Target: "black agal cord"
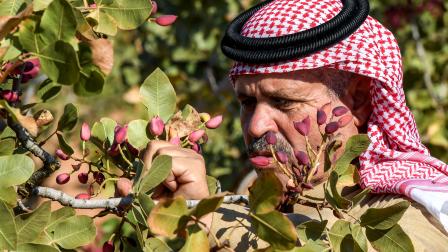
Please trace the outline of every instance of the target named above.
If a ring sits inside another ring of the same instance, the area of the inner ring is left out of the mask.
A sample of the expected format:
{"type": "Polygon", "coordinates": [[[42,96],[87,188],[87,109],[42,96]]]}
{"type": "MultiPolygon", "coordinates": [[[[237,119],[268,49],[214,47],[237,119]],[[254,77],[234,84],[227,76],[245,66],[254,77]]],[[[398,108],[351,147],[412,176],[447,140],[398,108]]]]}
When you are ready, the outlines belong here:
{"type": "Polygon", "coordinates": [[[368,0],[342,0],[343,8],[337,15],[327,22],[307,30],[296,33],[278,37],[264,38],[253,38],[242,36],[241,33],[242,28],[249,18],[261,8],[274,0],[267,0],[247,10],[234,19],[227,28],[225,35],[221,42],[221,49],[226,56],[234,60],[239,62],[260,64],[265,63],[272,63],[305,57],[309,55],[331,46],[345,39],[359,28],[363,23],[367,17],[369,12],[369,5],[368,0]]]}

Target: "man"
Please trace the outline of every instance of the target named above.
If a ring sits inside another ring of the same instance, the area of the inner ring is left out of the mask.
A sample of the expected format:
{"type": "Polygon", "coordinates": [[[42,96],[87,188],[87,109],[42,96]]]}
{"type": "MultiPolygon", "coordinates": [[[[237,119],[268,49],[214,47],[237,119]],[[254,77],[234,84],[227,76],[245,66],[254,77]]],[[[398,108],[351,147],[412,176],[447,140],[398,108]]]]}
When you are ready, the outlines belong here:
{"type": "MultiPolygon", "coordinates": [[[[296,163],[293,150],[304,150],[304,138],[294,128],[293,123],[309,116],[312,122],[316,120],[316,109],[330,102],[332,107],[343,105],[349,108],[353,121],[339,131],[343,142],[351,136],[360,133],[367,133],[371,141],[369,148],[360,158],[361,187],[369,187],[374,193],[355,212],[361,214],[369,207],[385,207],[402,200],[399,195],[413,199],[412,204],[399,223],[412,240],[416,251],[444,251],[448,245],[446,233],[448,221],[447,165],[430,156],[428,150],[421,144],[412,114],[406,106],[402,83],[401,57],[398,46],[392,34],[377,21],[368,16],[368,2],[361,0],[332,1],[328,0],[278,0],[263,2],[239,16],[230,24],[222,43],[223,52],[237,62],[230,72],[236,95],[241,105],[241,121],[246,145],[253,165],[259,171],[274,168],[265,137],[268,131],[274,132],[278,140],[276,147],[288,153],[291,164],[296,163]]],[[[206,196],[205,166],[202,158],[191,151],[178,148],[163,142],[154,142],[149,148],[148,162],[156,155],[165,154],[173,156],[173,172],[164,184],[175,194],[182,194],[189,198],[198,199],[206,196]]],[[[247,229],[247,210],[238,206],[223,206],[213,218],[212,231],[222,240],[228,239],[232,248],[241,251],[263,246],[262,242],[254,240],[247,229]],[[235,223],[243,223],[234,229],[235,223]]],[[[319,219],[316,210],[302,206],[297,206],[290,218],[297,223],[309,218],[319,219]]],[[[308,138],[312,147],[316,148],[321,140],[317,124],[312,124],[308,138]]],[[[314,185],[325,182],[323,168],[319,167],[314,185]]],[[[323,211],[322,216],[329,221],[329,227],[336,220],[332,213],[323,211]]],[[[287,191],[288,179],[281,173],[276,173],[287,191]]],[[[308,192],[322,198],[322,193],[318,189],[308,192]]]]}

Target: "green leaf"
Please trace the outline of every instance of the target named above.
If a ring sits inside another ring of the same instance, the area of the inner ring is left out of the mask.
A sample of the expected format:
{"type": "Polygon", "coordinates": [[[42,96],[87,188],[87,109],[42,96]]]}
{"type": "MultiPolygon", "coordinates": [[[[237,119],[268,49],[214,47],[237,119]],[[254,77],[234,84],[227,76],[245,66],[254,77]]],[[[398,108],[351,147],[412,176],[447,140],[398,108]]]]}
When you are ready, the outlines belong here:
{"type": "Polygon", "coordinates": [[[16,249],[17,241],[16,226],[12,209],[9,208],[5,202],[1,201],[0,202],[0,224],[1,222],[0,229],[0,250],[14,250],[16,249]]]}
{"type": "Polygon", "coordinates": [[[353,197],[351,199],[352,203],[352,207],[356,206],[359,203],[367,196],[370,191],[370,190],[371,189],[367,188],[363,190],[359,193],[353,197]]]}
{"type": "Polygon", "coordinates": [[[0,16],[4,17],[7,16],[14,16],[20,12],[25,6],[26,4],[24,0],[4,0],[0,2],[0,16]]]}
{"type": "Polygon", "coordinates": [[[370,143],[370,141],[367,135],[365,134],[358,134],[360,135],[355,135],[349,138],[346,143],[345,147],[344,152],[340,158],[336,161],[334,171],[336,171],[339,175],[344,173],[344,171],[348,168],[350,163],[363,152],[367,149],[370,143]]]}
{"type": "Polygon", "coordinates": [[[282,194],[283,192],[281,183],[273,172],[267,172],[261,174],[257,179],[253,185],[249,189],[249,204],[250,208],[254,213],[259,214],[266,213],[272,211],[277,207],[281,200],[282,194]]]}
{"type": "Polygon", "coordinates": [[[87,216],[73,216],[58,223],[55,227],[53,241],[65,249],[74,249],[80,246],[85,245],[93,241],[95,237],[96,233],[96,229],[92,218],[87,216]]]}
{"type": "Polygon", "coordinates": [[[134,204],[133,205],[131,209],[128,214],[128,217],[130,214],[131,218],[135,219],[135,221],[139,223],[137,225],[139,224],[145,227],[147,226],[147,221],[146,223],[147,218],[144,214],[140,207],[134,204]]]}
{"type": "Polygon", "coordinates": [[[168,176],[171,170],[172,166],[172,157],[165,155],[160,155],[155,158],[152,162],[151,167],[146,175],[142,177],[137,190],[140,193],[145,193],[153,189],[165,180],[168,176]]]}
{"type": "Polygon", "coordinates": [[[358,168],[354,165],[350,164],[349,165],[343,174],[339,174],[338,182],[336,187],[343,188],[347,186],[352,186],[356,185],[359,181],[359,175],[357,169],[358,168]]]}
{"type": "Polygon", "coordinates": [[[64,153],[70,156],[70,155],[74,154],[74,151],[68,143],[67,143],[62,134],[58,133],[57,132],[58,143],[59,141],[59,146],[64,153]]]}
{"type": "Polygon", "coordinates": [[[87,16],[87,18],[93,20],[96,24],[93,28],[94,31],[100,33],[112,36],[116,35],[117,31],[117,25],[115,20],[109,15],[103,11],[99,8],[96,9],[87,16]]]}
{"type": "Polygon", "coordinates": [[[379,251],[409,252],[413,252],[414,248],[411,240],[409,237],[402,229],[397,223],[391,228],[386,230],[374,229],[366,228],[366,235],[368,239],[374,248],[379,251]]]}
{"type": "Polygon", "coordinates": [[[144,120],[138,119],[139,120],[134,120],[128,123],[128,127],[127,136],[129,144],[130,144],[134,147],[140,150],[144,148],[145,148],[149,141],[149,139],[146,134],[146,127],[147,129],[148,122],[144,120]]]}
{"type": "Polygon", "coordinates": [[[116,121],[112,120],[114,119],[106,118],[101,118],[100,121],[102,124],[104,128],[104,131],[109,143],[109,145],[112,145],[114,140],[115,130],[115,128],[117,125],[116,121]]]}
{"type": "Polygon", "coordinates": [[[303,223],[302,223],[296,227],[298,235],[301,240],[305,242],[309,240],[314,240],[312,241],[318,240],[322,237],[323,233],[328,222],[328,220],[325,220],[321,222],[316,220],[311,220],[303,223]]]}
{"type": "Polygon", "coordinates": [[[275,210],[273,211],[259,214],[255,213],[249,213],[254,227],[258,236],[259,237],[267,242],[275,249],[283,249],[281,250],[291,249],[294,247],[297,240],[297,234],[293,225],[288,218],[281,213],[275,210]]]}
{"type": "Polygon", "coordinates": [[[9,138],[8,139],[0,140],[0,156],[3,156],[12,155],[16,147],[15,140],[16,139],[9,138]]]}
{"type": "Polygon", "coordinates": [[[328,248],[316,243],[312,242],[308,242],[302,247],[295,247],[293,251],[294,252],[320,252],[328,250],[328,248]]]}
{"type": "Polygon", "coordinates": [[[148,76],[140,88],[140,95],[142,99],[143,104],[147,107],[149,114],[150,119],[158,114],[165,122],[175,112],[176,104],[176,94],[173,87],[170,82],[168,78],[163,71],[158,68],[148,76]]]}
{"type": "Polygon", "coordinates": [[[328,234],[330,242],[332,247],[335,252],[353,251],[354,243],[353,238],[351,235],[350,222],[343,220],[337,220],[330,229],[328,234]]]}
{"type": "Polygon", "coordinates": [[[76,125],[78,118],[78,113],[77,108],[72,104],[70,103],[65,105],[63,114],[59,120],[57,129],[60,131],[68,131],[73,129],[76,125]]]}
{"type": "Polygon", "coordinates": [[[33,3],[33,11],[35,11],[35,12],[43,10],[47,8],[48,6],[53,0],[34,0],[33,3]]]}
{"type": "Polygon", "coordinates": [[[98,7],[101,13],[103,12],[113,18],[118,27],[125,30],[135,29],[142,24],[148,19],[151,12],[152,7],[150,1],[142,0],[135,0],[131,1],[125,0],[115,0],[113,4],[109,5],[101,5],[98,7]]]}
{"type": "Polygon", "coordinates": [[[367,252],[368,250],[367,238],[366,237],[364,234],[362,227],[358,224],[351,224],[350,226],[351,230],[351,234],[354,240],[354,241],[361,251],[362,250],[363,252],[367,252]]]}
{"type": "Polygon", "coordinates": [[[152,201],[151,197],[145,194],[138,194],[137,198],[139,203],[141,207],[141,209],[147,219],[151,211],[155,205],[153,199],[152,201]]]}
{"type": "Polygon", "coordinates": [[[350,207],[351,206],[351,202],[343,197],[342,197],[338,191],[336,186],[338,182],[338,174],[334,171],[332,171],[330,175],[329,182],[332,197],[336,203],[337,207],[339,208],[346,209],[350,207]]]}
{"type": "Polygon", "coordinates": [[[207,184],[210,195],[214,195],[214,194],[218,193],[218,189],[219,181],[215,178],[211,176],[207,175],[206,177],[207,181],[207,184]]]}
{"type": "Polygon", "coordinates": [[[69,85],[73,84],[79,80],[79,74],[80,68],[78,60],[77,55],[73,47],[69,44],[65,42],[59,40],[49,45],[38,54],[43,72],[47,74],[47,75],[51,80],[61,84],[69,85]]]}
{"type": "Polygon", "coordinates": [[[183,252],[207,252],[210,250],[209,245],[207,234],[196,224],[192,225],[187,228],[187,236],[185,244],[180,251],[183,252]]]}
{"type": "Polygon", "coordinates": [[[45,10],[41,18],[40,27],[40,33],[44,42],[49,44],[56,40],[61,40],[67,42],[71,41],[75,35],[77,23],[72,8],[69,3],[64,0],[53,0],[48,6],[45,10]]]}
{"type": "Polygon", "coordinates": [[[62,88],[60,84],[59,86],[56,82],[55,84],[51,79],[46,79],[40,84],[36,94],[44,103],[56,97],[60,92],[62,88]]]}
{"type": "Polygon", "coordinates": [[[56,248],[48,245],[38,244],[27,243],[23,244],[19,244],[17,248],[18,251],[23,252],[56,252],[60,251],[56,248]]]}
{"type": "Polygon", "coordinates": [[[74,214],[76,214],[74,209],[70,207],[64,207],[62,208],[61,208],[52,212],[51,213],[50,219],[48,224],[46,228],[47,232],[53,232],[57,224],[58,224],[62,221],[66,220],[66,219],[76,215],[74,214]]]}
{"type": "Polygon", "coordinates": [[[20,44],[25,50],[38,54],[40,54],[45,45],[38,33],[35,32],[37,28],[37,25],[35,20],[31,19],[28,19],[21,22],[21,28],[19,31],[19,36],[18,36],[20,44]]]}
{"type": "Polygon", "coordinates": [[[0,201],[4,201],[6,203],[11,207],[13,207],[17,205],[17,195],[15,190],[13,186],[7,187],[0,186],[0,201]]]}
{"type": "Polygon", "coordinates": [[[27,181],[32,174],[34,170],[34,164],[33,160],[29,157],[25,155],[13,155],[9,156],[0,156],[0,185],[3,187],[7,187],[21,184],[27,181]]]}
{"type": "Polygon", "coordinates": [[[191,215],[192,215],[199,219],[209,213],[213,212],[217,209],[219,208],[223,201],[224,197],[225,196],[229,194],[225,192],[224,193],[216,194],[212,196],[210,196],[201,200],[196,207],[191,210],[191,215]]]}
{"type": "Polygon", "coordinates": [[[183,197],[179,196],[179,197],[162,200],[154,207],[149,216],[148,222],[150,229],[154,234],[172,237],[179,231],[184,229],[187,223],[189,210],[188,212],[186,201],[183,197]]]}
{"type": "Polygon", "coordinates": [[[361,226],[376,229],[381,229],[383,230],[392,228],[396,223],[400,220],[404,213],[411,204],[407,201],[401,201],[389,207],[381,208],[369,208],[360,218],[361,226]]]}
{"type": "Polygon", "coordinates": [[[46,201],[40,205],[37,209],[30,213],[19,215],[15,217],[16,227],[17,225],[17,230],[18,244],[25,243],[29,243],[36,239],[37,236],[43,231],[50,219],[51,201],[46,201]]]}
{"type": "Polygon", "coordinates": [[[169,252],[173,251],[165,242],[160,239],[155,237],[151,237],[145,241],[145,247],[144,251],[150,251],[159,252],[157,251],[169,252]]]}
{"type": "Polygon", "coordinates": [[[97,71],[97,67],[85,67],[87,68],[83,68],[79,81],[76,82],[74,86],[74,91],[76,95],[81,96],[88,97],[96,95],[101,94],[104,86],[105,78],[104,80],[104,76],[98,69],[97,71]]]}

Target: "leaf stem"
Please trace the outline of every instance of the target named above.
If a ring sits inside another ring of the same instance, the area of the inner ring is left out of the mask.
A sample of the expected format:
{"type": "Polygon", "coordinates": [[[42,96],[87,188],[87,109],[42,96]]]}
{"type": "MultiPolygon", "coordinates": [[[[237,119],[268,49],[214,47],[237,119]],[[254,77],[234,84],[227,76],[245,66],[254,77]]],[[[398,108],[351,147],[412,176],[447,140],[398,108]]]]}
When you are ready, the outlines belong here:
{"type": "Polygon", "coordinates": [[[133,167],[132,163],[128,160],[123,151],[120,145],[118,145],[119,150],[121,155],[127,164],[131,167],[133,167]]]}

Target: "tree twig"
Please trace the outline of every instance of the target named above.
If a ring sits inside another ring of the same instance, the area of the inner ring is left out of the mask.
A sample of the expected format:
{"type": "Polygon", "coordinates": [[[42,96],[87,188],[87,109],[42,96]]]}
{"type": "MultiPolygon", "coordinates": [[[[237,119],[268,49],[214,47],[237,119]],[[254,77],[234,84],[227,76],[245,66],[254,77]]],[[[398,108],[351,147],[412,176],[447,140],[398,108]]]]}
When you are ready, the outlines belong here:
{"type": "Polygon", "coordinates": [[[58,160],[38,145],[29,133],[23,126],[9,118],[8,117],[7,123],[10,128],[15,132],[18,139],[21,142],[22,146],[28,150],[34,155],[43,161],[44,165],[42,168],[34,172],[25,184],[19,186],[18,191],[19,195],[25,198],[29,196],[33,188],[41,184],[44,179],[48,177],[55,171],[60,168],[60,164],[58,160]]]}
{"type": "Polygon", "coordinates": [[[126,197],[120,198],[98,199],[91,199],[87,200],[83,199],[77,199],[61,191],[51,188],[38,186],[33,189],[33,194],[56,201],[65,206],[69,206],[73,208],[84,209],[94,209],[98,208],[107,209],[117,209],[117,207],[130,205],[132,203],[133,199],[132,195],[126,197]]]}
{"type": "MultiPolygon", "coordinates": [[[[130,196],[120,198],[98,199],[91,199],[87,200],[81,199],[77,199],[59,190],[47,187],[38,186],[33,189],[33,194],[56,201],[60,203],[65,206],[69,206],[73,208],[86,209],[94,209],[98,208],[105,209],[117,209],[118,206],[125,206],[130,205],[133,201],[133,195],[128,195],[130,196]]],[[[232,204],[243,203],[248,204],[248,195],[230,195],[224,197],[223,204],[232,204]]],[[[187,200],[187,206],[190,208],[196,207],[201,200],[187,200]]],[[[157,204],[158,200],[153,203],[157,204]]]]}

